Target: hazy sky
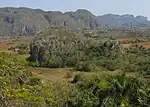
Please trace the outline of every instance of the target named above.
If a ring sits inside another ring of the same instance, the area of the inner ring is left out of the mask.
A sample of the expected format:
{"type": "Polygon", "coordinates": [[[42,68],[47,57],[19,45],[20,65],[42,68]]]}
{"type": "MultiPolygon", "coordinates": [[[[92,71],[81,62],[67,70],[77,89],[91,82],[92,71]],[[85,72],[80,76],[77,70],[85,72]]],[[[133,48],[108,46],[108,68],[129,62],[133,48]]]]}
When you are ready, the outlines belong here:
{"type": "Polygon", "coordinates": [[[150,0],[0,0],[0,7],[25,7],[34,8],[38,8],[46,10],[52,10],[67,11],[74,11],[79,8],[85,9],[89,10],[96,15],[100,15],[109,13],[122,14],[126,14],[143,15],[149,18],[150,20],[150,0]]]}

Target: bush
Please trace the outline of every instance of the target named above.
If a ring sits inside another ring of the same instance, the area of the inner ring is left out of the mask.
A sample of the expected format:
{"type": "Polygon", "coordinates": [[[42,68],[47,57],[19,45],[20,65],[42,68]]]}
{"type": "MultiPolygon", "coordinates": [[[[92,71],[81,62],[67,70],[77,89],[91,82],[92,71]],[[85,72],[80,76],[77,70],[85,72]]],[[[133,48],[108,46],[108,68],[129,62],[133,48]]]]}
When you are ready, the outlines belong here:
{"type": "Polygon", "coordinates": [[[29,83],[28,84],[32,86],[37,85],[41,85],[42,84],[40,79],[36,77],[32,77],[29,79],[29,83]]]}
{"type": "Polygon", "coordinates": [[[78,107],[98,107],[108,107],[106,106],[114,107],[119,106],[119,107],[123,106],[128,107],[134,106],[133,107],[137,106],[142,107],[148,107],[149,103],[149,92],[147,88],[148,84],[144,84],[144,81],[141,80],[133,77],[130,77],[126,76],[123,72],[123,74],[115,76],[108,76],[108,78],[105,74],[106,77],[100,78],[96,78],[95,81],[91,81],[83,79],[82,78],[80,75],[80,81],[85,81],[83,86],[79,84],[77,95],[75,97],[71,98],[71,104],[78,107]],[[89,81],[87,84],[86,81],[89,81]]]}
{"type": "Polygon", "coordinates": [[[76,70],[80,71],[89,72],[95,71],[96,67],[96,65],[92,62],[80,62],[80,63],[76,65],[76,70]]]}
{"type": "Polygon", "coordinates": [[[28,65],[34,67],[39,67],[39,65],[40,67],[39,62],[29,62],[28,65]]]}
{"type": "Polygon", "coordinates": [[[20,50],[18,53],[18,54],[23,55],[29,53],[25,50],[20,50]]]}
{"type": "Polygon", "coordinates": [[[95,70],[96,69],[96,65],[95,64],[91,62],[89,62],[85,63],[85,65],[83,67],[83,71],[87,72],[91,72],[95,70]]]}

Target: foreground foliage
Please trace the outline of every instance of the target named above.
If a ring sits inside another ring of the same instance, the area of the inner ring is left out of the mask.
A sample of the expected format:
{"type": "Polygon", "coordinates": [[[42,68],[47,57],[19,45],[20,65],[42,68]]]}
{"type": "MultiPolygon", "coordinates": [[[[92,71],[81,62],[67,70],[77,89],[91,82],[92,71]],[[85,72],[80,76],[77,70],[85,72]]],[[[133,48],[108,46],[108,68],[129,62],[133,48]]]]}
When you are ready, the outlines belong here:
{"type": "Polygon", "coordinates": [[[1,79],[0,86],[0,105],[3,106],[9,106],[9,105],[17,107],[18,106],[26,106],[23,104],[26,104],[34,102],[34,106],[38,105],[38,103],[43,104],[44,104],[48,103],[53,104],[52,93],[52,91],[49,85],[42,84],[41,80],[37,78],[32,76],[30,72],[26,70],[26,65],[27,67],[28,63],[20,58],[19,56],[15,55],[8,54],[4,53],[1,53],[0,56],[0,81],[1,79]],[[46,95],[47,97],[44,96],[46,95]]]}
{"type": "Polygon", "coordinates": [[[76,83],[78,87],[79,91],[75,97],[68,103],[72,106],[71,107],[113,107],[149,107],[150,103],[150,87],[147,86],[149,85],[143,82],[145,81],[141,81],[138,79],[133,77],[129,77],[124,74],[114,76],[110,76],[105,74],[105,76],[93,76],[91,81],[90,78],[84,77],[83,75],[80,77],[85,78],[81,80],[81,79],[76,83]]]}

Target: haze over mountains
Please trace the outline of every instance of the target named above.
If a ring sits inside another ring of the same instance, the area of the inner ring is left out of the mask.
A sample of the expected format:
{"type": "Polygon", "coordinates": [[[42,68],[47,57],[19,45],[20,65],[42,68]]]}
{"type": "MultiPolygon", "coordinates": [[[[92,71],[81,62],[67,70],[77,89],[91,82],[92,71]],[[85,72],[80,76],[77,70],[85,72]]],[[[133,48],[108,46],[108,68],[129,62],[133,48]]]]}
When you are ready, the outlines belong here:
{"type": "Polygon", "coordinates": [[[106,27],[112,28],[125,27],[125,28],[128,27],[146,28],[150,28],[150,22],[146,17],[142,16],[138,16],[134,17],[133,15],[125,14],[127,15],[122,15],[108,14],[100,16],[96,16],[87,10],[81,9],[76,10],[78,11],[72,12],[67,12],[63,13],[59,11],[44,11],[40,9],[35,9],[23,8],[11,8],[5,7],[7,8],[0,8],[0,35],[29,35],[34,34],[43,30],[50,27],[55,26],[65,26],[73,30],[77,30],[85,28],[88,29],[98,29],[106,27]]]}

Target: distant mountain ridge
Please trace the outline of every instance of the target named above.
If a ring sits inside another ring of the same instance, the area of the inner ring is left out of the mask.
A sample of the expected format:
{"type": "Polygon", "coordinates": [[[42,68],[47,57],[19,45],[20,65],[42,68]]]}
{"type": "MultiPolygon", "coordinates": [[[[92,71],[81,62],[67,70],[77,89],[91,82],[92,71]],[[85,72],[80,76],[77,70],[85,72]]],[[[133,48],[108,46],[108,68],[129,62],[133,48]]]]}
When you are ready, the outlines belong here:
{"type": "Polygon", "coordinates": [[[78,9],[77,11],[73,12],[67,12],[63,13],[59,11],[44,11],[40,9],[32,9],[23,7],[17,8],[8,7],[4,8],[0,8],[0,35],[32,35],[43,30],[53,26],[64,26],[69,28],[73,30],[79,30],[84,28],[87,29],[99,29],[107,26],[107,27],[111,28],[122,27],[135,27],[139,28],[141,27],[150,28],[150,22],[146,17],[142,16],[138,16],[134,17],[135,16],[127,14],[125,15],[106,14],[101,16],[96,16],[87,10],[83,9],[78,9]]]}
{"type": "Polygon", "coordinates": [[[108,27],[138,27],[136,28],[144,27],[148,27],[149,29],[150,25],[150,21],[146,18],[148,17],[140,16],[141,15],[134,17],[134,15],[127,14],[123,15],[108,14],[105,15],[99,16],[97,16],[101,19],[99,20],[102,20],[104,24],[108,25],[108,27]]]}

